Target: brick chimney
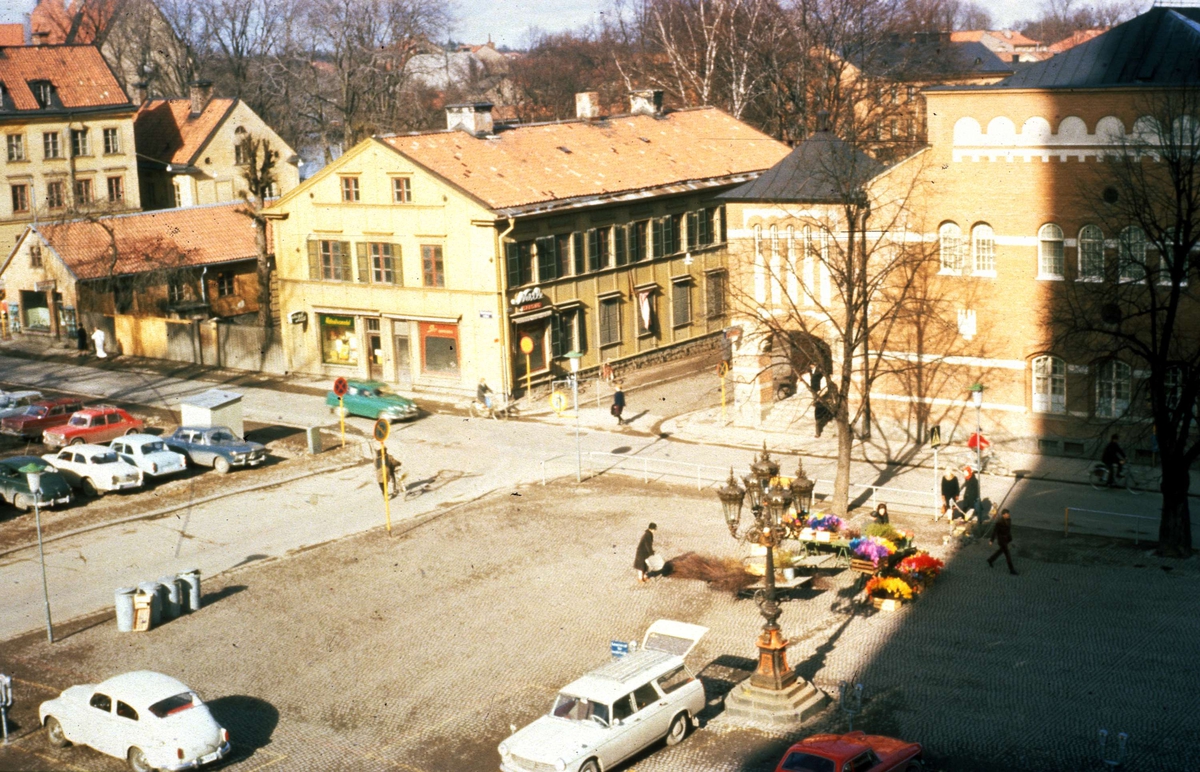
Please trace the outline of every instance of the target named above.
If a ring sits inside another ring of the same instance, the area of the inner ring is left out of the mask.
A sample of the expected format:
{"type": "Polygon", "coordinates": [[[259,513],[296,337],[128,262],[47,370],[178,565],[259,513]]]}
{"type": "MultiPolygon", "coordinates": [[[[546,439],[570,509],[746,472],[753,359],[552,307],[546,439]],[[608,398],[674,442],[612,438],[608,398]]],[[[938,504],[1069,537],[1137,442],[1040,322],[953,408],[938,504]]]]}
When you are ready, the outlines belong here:
{"type": "Polygon", "coordinates": [[[599,97],[598,92],[580,92],[575,95],[576,112],[577,118],[585,120],[591,120],[599,117],[599,97]]]}
{"type": "Polygon", "coordinates": [[[32,42],[34,46],[42,46],[47,44],[49,39],[50,33],[44,30],[38,30],[31,33],[32,42]]]}
{"type": "Polygon", "coordinates": [[[657,116],[662,114],[663,90],[644,89],[630,92],[631,107],[630,112],[634,115],[644,115],[657,116]]]}
{"type": "Polygon", "coordinates": [[[467,103],[452,104],[446,106],[447,128],[451,130],[458,129],[477,137],[493,134],[493,119],[492,110],[494,105],[489,102],[467,103]]]}
{"type": "Polygon", "coordinates": [[[148,84],[144,81],[140,81],[133,84],[133,99],[135,104],[138,105],[144,104],[148,99],[148,84]]]}
{"type": "Polygon", "coordinates": [[[196,117],[200,115],[211,101],[213,92],[212,82],[207,80],[197,80],[190,83],[190,117],[196,117]]]}

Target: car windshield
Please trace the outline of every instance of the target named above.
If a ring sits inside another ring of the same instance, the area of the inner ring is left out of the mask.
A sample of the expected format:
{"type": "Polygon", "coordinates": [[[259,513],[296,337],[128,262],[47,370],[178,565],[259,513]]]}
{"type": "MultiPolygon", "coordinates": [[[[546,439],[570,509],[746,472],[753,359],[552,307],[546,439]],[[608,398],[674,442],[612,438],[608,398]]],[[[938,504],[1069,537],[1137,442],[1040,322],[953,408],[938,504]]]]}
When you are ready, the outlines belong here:
{"type": "Polygon", "coordinates": [[[48,412],[48,407],[29,406],[24,412],[24,415],[38,418],[46,416],[48,412]]]}
{"type": "Polygon", "coordinates": [[[833,761],[825,758],[802,752],[791,752],[781,765],[781,769],[790,772],[836,772],[836,767],[833,761]]]}
{"type": "Polygon", "coordinates": [[[150,712],[159,718],[163,718],[191,708],[200,703],[198,698],[193,692],[184,692],[157,702],[149,707],[150,712]]]}
{"type": "Polygon", "coordinates": [[[236,441],[236,439],[230,432],[213,432],[210,436],[212,443],[232,443],[236,441]]]}
{"type": "Polygon", "coordinates": [[[155,441],[151,442],[148,442],[141,445],[141,452],[145,454],[164,451],[165,447],[161,441],[155,441]]]}
{"type": "Polygon", "coordinates": [[[88,426],[88,418],[85,416],[72,416],[70,419],[69,424],[73,426],[88,426]]]}
{"type": "Polygon", "coordinates": [[[91,456],[91,462],[94,464],[109,464],[118,462],[118,457],[116,453],[109,451],[110,452],[97,453],[91,456]]]}
{"type": "Polygon", "coordinates": [[[556,717],[579,721],[584,721],[596,719],[607,725],[609,721],[609,711],[607,705],[564,693],[557,696],[551,714],[556,717]]]}

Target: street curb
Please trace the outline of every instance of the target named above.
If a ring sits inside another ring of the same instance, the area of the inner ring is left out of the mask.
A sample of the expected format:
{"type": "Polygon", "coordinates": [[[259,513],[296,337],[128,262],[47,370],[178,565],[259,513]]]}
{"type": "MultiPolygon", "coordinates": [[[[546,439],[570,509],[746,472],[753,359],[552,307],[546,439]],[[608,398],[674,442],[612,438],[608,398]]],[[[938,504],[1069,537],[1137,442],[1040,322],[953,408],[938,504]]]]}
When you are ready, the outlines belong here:
{"type": "MultiPolygon", "coordinates": [[[[253,492],[324,474],[337,472],[357,466],[371,463],[365,459],[350,463],[344,463],[335,467],[307,472],[279,480],[263,483],[232,491],[215,494],[186,503],[128,517],[87,526],[43,539],[42,545],[94,531],[131,522],[155,519],[194,506],[245,493],[253,492]]],[[[38,546],[37,541],[0,552],[0,559],[38,546]]]]}
{"type": "MultiPolygon", "coordinates": [[[[693,376],[695,372],[686,372],[638,385],[622,390],[628,393],[693,376]]],[[[553,409],[544,409],[538,410],[540,411],[523,414],[519,418],[530,418],[534,420],[539,420],[544,417],[548,417],[554,414],[553,409]]],[[[641,432],[634,430],[635,433],[644,433],[650,436],[656,436],[656,432],[641,432]]],[[[663,418],[662,421],[669,420],[671,418],[663,418]]]]}

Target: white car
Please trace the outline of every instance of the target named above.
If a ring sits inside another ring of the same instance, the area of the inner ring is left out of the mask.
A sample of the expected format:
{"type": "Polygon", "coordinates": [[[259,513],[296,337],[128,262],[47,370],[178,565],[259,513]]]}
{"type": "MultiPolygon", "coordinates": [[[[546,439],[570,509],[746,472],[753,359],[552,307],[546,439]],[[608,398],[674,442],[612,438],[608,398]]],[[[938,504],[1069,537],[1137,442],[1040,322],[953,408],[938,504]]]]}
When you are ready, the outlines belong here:
{"type": "Polygon", "coordinates": [[[648,629],[641,648],[590,672],[561,690],[549,712],[500,743],[501,772],[603,772],[664,738],[669,746],[683,741],[690,723],[698,727],[698,714],[706,705],[703,685],[687,667],[684,660],[708,628],[671,620],[658,620],[648,629]]]}
{"type": "Polygon", "coordinates": [[[25,409],[31,405],[43,399],[41,392],[30,390],[0,393],[0,419],[24,413],[25,409]]]}
{"type": "Polygon", "coordinates": [[[143,485],[144,478],[141,469],[121,459],[115,451],[103,446],[87,444],[70,446],[52,454],[46,454],[41,457],[60,472],[72,487],[80,488],[86,495],[99,496],[107,492],[137,488],[143,485]]]}
{"type": "Polygon", "coordinates": [[[134,772],[192,769],[223,759],[230,751],[229,733],[217,723],[198,695],[175,678],[151,671],[135,671],[116,676],[96,685],[77,685],[64,690],[59,697],[42,703],[39,708],[39,719],[52,746],[61,748],[70,743],[85,745],[111,756],[126,759],[134,772]]]}
{"type": "Polygon", "coordinates": [[[160,437],[147,434],[129,434],[111,441],[109,447],[118,454],[123,461],[135,465],[145,474],[155,477],[159,477],[184,471],[186,467],[186,456],[167,449],[160,437]]]}

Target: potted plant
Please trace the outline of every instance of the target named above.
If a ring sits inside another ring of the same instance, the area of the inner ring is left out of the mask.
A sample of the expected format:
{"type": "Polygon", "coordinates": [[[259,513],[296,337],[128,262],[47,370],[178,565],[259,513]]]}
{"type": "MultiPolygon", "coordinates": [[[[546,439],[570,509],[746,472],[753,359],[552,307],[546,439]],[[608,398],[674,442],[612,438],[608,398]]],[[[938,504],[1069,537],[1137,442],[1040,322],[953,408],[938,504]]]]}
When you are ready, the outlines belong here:
{"type": "Polygon", "coordinates": [[[898,609],[903,602],[913,598],[913,587],[902,578],[894,576],[875,576],[870,579],[865,588],[866,595],[871,598],[873,606],[878,610],[892,611],[898,609]]]}
{"type": "Polygon", "coordinates": [[[896,569],[915,587],[920,586],[924,588],[931,584],[944,567],[944,562],[931,556],[926,552],[918,552],[906,557],[897,564],[896,569]]]}
{"type": "Polygon", "coordinates": [[[851,552],[863,559],[870,560],[876,565],[897,551],[896,545],[888,540],[875,536],[864,536],[850,541],[851,552]]]}

